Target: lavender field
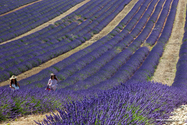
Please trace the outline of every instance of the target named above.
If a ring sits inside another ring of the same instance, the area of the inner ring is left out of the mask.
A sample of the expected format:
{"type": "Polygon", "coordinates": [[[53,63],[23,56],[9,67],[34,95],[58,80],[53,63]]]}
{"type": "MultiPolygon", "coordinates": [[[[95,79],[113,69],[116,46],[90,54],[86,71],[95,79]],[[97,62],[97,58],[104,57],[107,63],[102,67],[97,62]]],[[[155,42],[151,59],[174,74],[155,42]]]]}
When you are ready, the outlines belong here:
{"type": "MultiPolygon", "coordinates": [[[[0,87],[0,123],[27,115],[38,113],[42,113],[58,111],[58,114],[54,114],[46,117],[43,121],[33,121],[33,124],[44,125],[133,125],[144,125],[165,124],[165,122],[157,119],[168,119],[174,109],[179,107],[180,105],[187,104],[187,65],[186,61],[187,23],[185,21],[184,34],[180,48],[179,57],[176,67],[176,73],[172,87],[151,80],[159,64],[165,49],[170,38],[177,18],[177,13],[179,6],[179,0],[137,0],[127,14],[113,30],[107,35],[97,40],[92,44],[60,61],[43,69],[39,72],[18,81],[21,87],[18,91],[12,91],[8,85],[0,87]],[[47,82],[52,72],[58,77],[58,86],[57,91],[46,91],[47,82]]],[[[75,49],[88,42],[93,36],[97,35],[113,21],[121,13],[123,9],[128,7],[134,0],[91,0],[63,18],[38,31],[24,37],[6,43],[6,41],[17,37],[62,14],[69,9],[85,0],[43,0],[24,8],[0,17],[0,82],[4,82],[14,75],[18,76],[37,67],[44,64],[49,61],[75,49]]],[[[10,7],[0,9],[0,14],[36,0],[26,0],[24,4],[18,0],[14,1],[18,4],[13,5],[11,0],[0,2],[0,6],[5,4],[10,7]]],[[[185,9],[185,20],[187,19],[185,9]]]]}

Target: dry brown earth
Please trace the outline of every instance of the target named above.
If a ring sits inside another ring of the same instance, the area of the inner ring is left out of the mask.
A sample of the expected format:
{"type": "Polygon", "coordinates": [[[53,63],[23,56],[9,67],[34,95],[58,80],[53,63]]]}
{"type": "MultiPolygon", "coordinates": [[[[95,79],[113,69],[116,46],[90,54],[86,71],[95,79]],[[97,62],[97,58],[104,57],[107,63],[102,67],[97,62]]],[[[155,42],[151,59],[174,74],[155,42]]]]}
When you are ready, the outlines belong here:
{"type": "MultiPolygon", "coordinates": [[[[7,121],[1,124],[2,125],[36,125],[36,122],[35,124],[34,120],[38,122],[42,122],[45,117],[46,119],[46,115],[52,115],[52,113],[46,113],[42,114],[37,114],[29,115],[22,117],[19,118],[13,121],[7,121]]],[[[58,111],[53,112],[56,114],[57,112],[58,111]]]]}

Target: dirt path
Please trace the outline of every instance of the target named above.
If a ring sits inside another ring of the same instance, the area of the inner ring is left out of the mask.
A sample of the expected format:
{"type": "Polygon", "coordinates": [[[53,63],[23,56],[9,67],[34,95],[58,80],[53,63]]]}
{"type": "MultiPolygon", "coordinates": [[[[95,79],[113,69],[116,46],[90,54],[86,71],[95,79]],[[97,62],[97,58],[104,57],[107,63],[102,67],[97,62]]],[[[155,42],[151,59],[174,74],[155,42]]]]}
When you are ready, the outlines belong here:
{"type": "Polygon", "coordinates": [[[53,24],[57,21],[63,18],[71,13],[75,11],[79,8],[91,0],[86,0],[76,5],[68,10],[62,14],[47,22],[29,31],[21,35],[10,40],[8,40],[4,42],[0,43],[0,45],[2,45],[9,42],[19,39],[25,36],[29,35],[42,29],[50,25],[51,24],[53,24]]]}
{"type": "MultiPolygon", "coordinates": [[[[76,48],[68,52],[57,57],[50,60],[45,63],[44,63],[37,67],[33,68],[32,69],[25,72],[17,76],[18,77],[18,81],[19,81],[26,78],[38,73],[39,72],[44,69],[49,67],[54,64],[59,62],[75,53],[87,47],[98,40],[105,36],[113,30],[120,22],[128,13],[133,7],[138,0],[132,0],[114,19],[104,28],[103,29],[102,31],[95,35],[89,40],[84,43],[76,48]]],[[[3,82],[2,83],[1,81],[0,86],[4,86],[9,84],[9,80],[3,82]]]]}
{"type": "MultiPolygon", "coordinates": [[[[4,123],[0,123],[2,125],[36,125],[34,121],[34,120],[38,122],[38,121],[41,122],[42,122],[45,117],[46,119],[46,115],[52,115],[52,113],[45,113],[43,114],[37,114],[29,115],[22,117],[19,118],[13,121],[14,120],[3,122],[4,123]]],[[[53,112],[56,114],[57,112],[58,111],[53,112]]]]}
{"type": "Polygon", "coordinates": [[[8,14],[16,11],[31,5],[38,2],[42,1],[43,0],[40,0],[30,3],[27,4],[22,6],[10,11],[0,15],[0,17],[8,14]]]}
{"type": "Polygon", "coordinates": [[[182,43],[182,37],[183,39],[185,21],[186,5],[186,1],[184,0],[179,0],[178,6],[177,7],[177,11],[174,24],[172,31],[172,33],[168,42],[166,45],[163,55],[161,58],[156,70],[153,77],[152,78],[153,81],[160,82],[163,84],[167,84],[167,85],[171,86],[174,80],[176,71],[176,65],[179,58],[179,53],[180,47],[182,43]]]}
{"type": "Polygon", "coordinates": [[[165,124],[163,125],[187,125],[187,105],[182,105],[177,108],[175,108],[173,112],[171,112],[172,115],[166,120],[169,122],[165,122],[165,124]]]}

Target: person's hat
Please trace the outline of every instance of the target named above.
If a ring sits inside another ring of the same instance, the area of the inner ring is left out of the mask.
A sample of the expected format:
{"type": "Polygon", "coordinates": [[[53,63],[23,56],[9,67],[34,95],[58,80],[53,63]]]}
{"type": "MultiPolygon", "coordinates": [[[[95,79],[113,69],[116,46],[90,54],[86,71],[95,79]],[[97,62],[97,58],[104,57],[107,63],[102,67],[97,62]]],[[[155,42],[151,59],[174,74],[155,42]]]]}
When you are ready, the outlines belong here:
{"type": "Polygon", "coordinates": [[[12,75],[12,78],[11,76],[10,80],[18,78],[14,75],[12,75]]]}
{"type": "Polygon", "coordinates": [[[51,76],[54,76],[56,74],[52,73],[51,72],[51,76]]]}

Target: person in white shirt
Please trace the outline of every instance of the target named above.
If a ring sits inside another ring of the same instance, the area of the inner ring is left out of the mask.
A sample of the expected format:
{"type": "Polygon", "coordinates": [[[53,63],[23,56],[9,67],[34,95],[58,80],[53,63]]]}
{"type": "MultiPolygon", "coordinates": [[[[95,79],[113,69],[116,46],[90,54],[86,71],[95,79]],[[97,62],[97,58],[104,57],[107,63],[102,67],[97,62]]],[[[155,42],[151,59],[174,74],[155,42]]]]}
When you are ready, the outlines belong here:
{"type": "Polygon", "coordinates": [[[51,76],[49,80],[47,86],[49,86],[45,89],[50,90],[56,91],[57,89],[57,87],[58,83],[57,85],[58,80],[55,74],[51,73],[51,76]]]}
{"type": "Polygon", "coordinates": [[[10,86],[9,87],[14,91],[15,90],[19,90],[20,86],[19,83],[18,83],[15,75],[11,75],[13,76],[10,78],[10,86]]]}

